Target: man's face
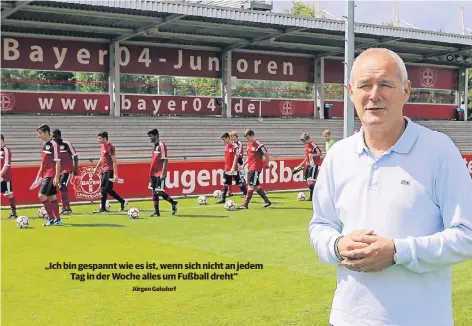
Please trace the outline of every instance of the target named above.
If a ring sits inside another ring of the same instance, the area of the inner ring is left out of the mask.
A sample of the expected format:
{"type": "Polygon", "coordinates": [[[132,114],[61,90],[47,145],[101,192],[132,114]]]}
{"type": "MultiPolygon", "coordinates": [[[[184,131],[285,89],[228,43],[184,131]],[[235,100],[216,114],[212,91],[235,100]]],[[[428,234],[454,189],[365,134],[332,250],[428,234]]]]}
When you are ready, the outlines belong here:
{"type": "Polygon", "coordinates": [[[150,142],[155,143],[158,141],[158,136],[156,135],[150,134],[149,136],[150,142]]]}
{"type": "Polygon", "coordinates": [[[309,138],[308,140],[302,139],[299,140],[304,144],[307,144],[309,142],[309,138]]]}
{"type": "Polygon", "coordinates": [[[39,138],[44,141],[47,141],[48,140],[50,136],[49,133],[41,131],[42,130],[38,130],[37,132],[38,134],[38,138],[39,138]]]}
{"type": "Polygon", "coordinates": [[[325,141],[330,141],[331,138],[329,137],[331,136],[325,133],[323,135],[325,141]]]}
{"type": "Polygon", "coordinates": [[[102,136],[98,136],[97,139],[98,143],[103,144],[105,143],[106,139],[101,137],[102,136]]]}
{"type": "Polygon", "coordinates": [[[247,136],[245,137],[248,142],[250,143],[254,143],[256,139],[256,137],[254,136],[247,136]]]}
{"type": "Polygon", "coordinates": [[[225,145],[229,144],[233,143],[232,142],[231,138],[222,138],[222,140],[225,145]]]}
{"type": "Polygon", "coordinates": [[[1,147],[2,147],[6,146],[4,144],[4,140],[1,140],[0,138],[1,147]]]}
{"type": "Polygon", "coordinates": [[[367,125],[383,125],[401,118],[403,106],[409,98],[411,87],[410,81],[408,81],[406,86],[402,84],[400,69],[394,60],[387,53],[372,53],[362,58],[357,62],[352,75],[352,79],[348,85],[351,100],[354,104],[357,113],[361,121],[367,125]]]}
{"type": "Polygon", "coordinates": [[[237,137],[233,135],[230,135],[231,142],[232,141],[234,141],[232,142],[237,141],[237,137]]]}

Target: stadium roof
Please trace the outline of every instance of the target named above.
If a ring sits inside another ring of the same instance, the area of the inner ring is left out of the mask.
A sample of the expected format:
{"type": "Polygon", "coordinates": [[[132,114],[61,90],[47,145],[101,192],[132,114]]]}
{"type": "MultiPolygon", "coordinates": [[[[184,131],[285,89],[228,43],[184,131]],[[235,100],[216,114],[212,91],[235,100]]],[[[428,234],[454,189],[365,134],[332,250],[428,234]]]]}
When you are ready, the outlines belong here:
{"type": "MultiPolygon", "coordinates": [[[[322,19],[300,18],[278,13],[255,11],[182,2],[99,0],[70,0],[68,1],[1,1],[2,19],[1,29],[4,36],[23,36],[27,34],[38,37],[63,38],[86,40],[100,42],[120,41],[127,44],[160,45],[184,47],[188,46],[211,50],[261,51],[275,53],[319,57],[344,56],[344,21],[322,19]]],[[[389,48],[400,54],[406,62],[412,62],[454,66],[465,66],[464,62],[447,62],[444,57],[447,53],[472,57],[472,37],[468,36],[394,27],[355,23],[356,50],[360,51],[366,48],[380,46],[389,48]]]]}

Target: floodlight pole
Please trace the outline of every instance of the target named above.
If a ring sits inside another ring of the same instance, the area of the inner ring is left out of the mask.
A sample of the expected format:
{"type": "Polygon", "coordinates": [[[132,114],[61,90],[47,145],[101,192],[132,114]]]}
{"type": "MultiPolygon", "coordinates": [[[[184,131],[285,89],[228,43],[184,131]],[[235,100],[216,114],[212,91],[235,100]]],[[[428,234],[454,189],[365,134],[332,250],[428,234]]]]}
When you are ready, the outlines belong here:
{"type": "Polygon", "coordinates": [[[355,8],[354,0],[347,0],[347,17],[345,17],[345,58],[344,62],[345,66],[344,73],[344,138],[351,136],[354,132],[354,107],[352,102],[350,101],[348,89],[347,87],[349,82],[351,71],[354,59],[354,6],[355,8]]]}

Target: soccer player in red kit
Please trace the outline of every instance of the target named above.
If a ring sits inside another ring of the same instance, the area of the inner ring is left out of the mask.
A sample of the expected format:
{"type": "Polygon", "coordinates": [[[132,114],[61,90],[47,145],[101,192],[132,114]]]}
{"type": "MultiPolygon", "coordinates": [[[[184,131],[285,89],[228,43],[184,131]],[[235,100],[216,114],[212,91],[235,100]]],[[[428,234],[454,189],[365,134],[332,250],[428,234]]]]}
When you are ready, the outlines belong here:
{"type": "Polygon", "coordinates": [[[221,137],[225,145],[225,155],[224,178],[224,187],[222,193],[222,199],[217,203],[225,203],[228,190],[228,186],[232,184],[233,178],[236,184],[241,188],[241,191],[246,192],[246,189],[241,180],[237,169],[238,165],[239,152],[239,148],[237,144],[231,140],[229,133],[225,132],[221,137]]]}
{"type": "Polygon", "coordinates": [[[255,134],[253,130],[247,129],[244,135],[248,142],[247,147],[247,158],[243,165],[248,165],[248,188],[246,200],[240,209],[248,209],[249,204],[253,195],[254,189],[262,197],[265,203],[264,203],[263,207],[267,207],[271,206],[271,202],[267,197],[263,189],[259,186],[260,182],[259,178],[262,171],[263,165],[263,159],[265,156],[266,162],[266,168],[269,168],[270,156],[264,144],[257,140],[255,134]]]}
{"type": "Polygon", "coordinates": [[[128,205],[128,201],[119,196],[113,189],[113,182],[118,179],[118,165],[115,153],[115,147],[108,139],[108,132],[104,131],[97,135],[97,139],[100,144],[101,157],[92,174],[96,174],[99,167],[102,167],[101,174],[101,205],[99,210],[93,212],[96,213],[109,212],[106,208],[107,195],[109,194],[118,201],[121,205],[120,211],[124,211],[126,206],[128,205]]]}
{"type": "MultiPolygon", "coordinates": [[[[247,188],[245,178],[245,169],[243,165],[244,161],[244,150],[243,143],[239,140],[238,135],[236,131],[231,131],[229,134],[232,141],[237,144],[238,148],[238,172],[240,180],[244,188],[240,187],[243,192],[242,191],[241,197],[245,197],[247,194],[247,188]]],[[[229,186],[228,191],[231,192],[230,188],[229,186]]]]}
{"type": "Polygon", "coordinates": [[[304,143],[305,147],[305,157],[303,161],[294,169],[296,170],[301,169],[305,163],[305,170],[304,177],[307,182],[309,187],[310,195],[307,201],[312,201],[312,197],[315,184],[319,169],[319,164],[321,163],[321,159],[322,151],[316,143],[310,139],[309,133],[304,133],[300,136],[300,140],[304,143]]]}
{"type": "Polygon", "coordinates": [[[150,181],[149,188],[151,188],[153,196],[154,212],[150,217],[155,217],[160,216],[159,205],[159,196],[170,203],[172,206],[172,215],[175,215],[177,211],[177,206],[178,202],[172,199],[165,191],[165,181],[167,174],[168,157],[166,144],[159,139],[159,132],[157,129],[153,129],[147,132],[148,137],[153,144],[152,160],[150,170],[150,181]]]}
{"type": "Polygon", "coordinates": [[[70,215],[72,212],[70,205],[68,193],[68,185],[72,177],[72,172],[76,177],[78,174],[78,155],[73,146],[68,140],[62,139],[62,135],[60,129],[56,129],[52,131],[53,138],[57,143],[59,147],[61,163],[61,171],[59,185],[61,194],[62,204],[62,208],[61,215],[70,215]]]}
{"type": "Polygon", "coordinates": [[[57,186],[59,183],[61,167],[59,148],[57,142],[53,140],[50,134],[50,127],[44,124],[40,126],[37,128],[38,136],[44,143],[42,149],[42,160],[40,168],[38,172],[36,180],[41,179],[41,187],[38,195],[48,214],[48,220],[42,225],[44,226],[63,225],[59,211],[59,206],[56,195],[57,195],[57,186]]]}
{"type": "Polygon", "coordinates": [[[7,218],[17,218],[15,197],[14,196],[12,186],[11,161],[11,157],[12,157],[10,149],[6,146],[5,146],[3,133],[1,136],[1,143],[0,164],[1,194],[5,196],[8,196],[10,204],[11,210],[12,211],[7,218]]]}

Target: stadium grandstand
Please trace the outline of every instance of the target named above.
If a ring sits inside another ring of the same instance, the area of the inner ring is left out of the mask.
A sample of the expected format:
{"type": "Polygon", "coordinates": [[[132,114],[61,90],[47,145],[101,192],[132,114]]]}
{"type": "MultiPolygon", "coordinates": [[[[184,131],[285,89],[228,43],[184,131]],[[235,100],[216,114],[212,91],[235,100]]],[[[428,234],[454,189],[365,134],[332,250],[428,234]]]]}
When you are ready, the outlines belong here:
{"type": "MultiPolygon", "coordinates": [[[[471,326],[472,299],[471,256],[470,174],[472,178],[471,36],[354,22],[354,0],[338,1],[349,7],[345,19],[327,19],[327,11],[305,17],[273,12],[273,0],[59,0],[0,1],[1,6],[1,230],[2,244],[1,279],[2,325],[159,326],[385,325],[418,326],[471,326]],[[375,46],[395,51],[374,50],[358,60],[353,75],[357,88],[352,95],[356,104],[368,98],[364,119],[370,151],[342,139],[359,131],[361,124],[348,97],[346,84],[354,57],[375,46]],[[403,109],[404,115],[422,126],[447,134],[460,151],[460,155],[447,138],[403,120],[398,111],[406,96],[399,84],[405,73],[395,53],[404,60],[412,93],[403,109]],[[373,83],[358,84],[358,76],[367,71],[373,83]],[[378,78],[376,71],[383,69],[386,77],[378,78]],[[335,320],[329,313],[343,313],[335,320]]],[[[424,2],[424,6],[435,6],[436,2],[424,2]]]]}
{"type": "MultiPolygon", "coordinates": [[[[150,144],[146,132],[152,128],[159,127],[161,137],[169,147],[169,158],[173,160],[181,160],[221,158],[222,154],[221,134],[226,131],[236,130],[242,139],[244,131],[249,128],[256,131],[259,139],[263,140],[274,157],[302,157],[304,149],[300,144],[299,137],[302,132],[308,132],[325,153],[323,129],[330,129],[333,139],[338,140],[343,138],[343,120],[334,119],[321,121],[306,119],[286,119],[270,118],[259,123],[253,119],[230,119],[190,117],[160,117],[158,123],[143,117],[125,117],[121,118],[61,116],[19,116],[17,117],[6,117],[2,122],[2,133],[7,137],[9,146],[15,150],[15,163],[34,163],[39,161],[38,149],[39,145],[36,134],[37,127],[44,122],[62,130],[64,137],[73,143],[80,155],[80,160],[96,162],[99,157],[99,148],[95,137],[102,129],[109,131],[110,139],[117,148],[118,159],[130,162],[137,160],[142,161],[150,161],[150,144]]],[[[458,129],[456,121],[417,121],[423,126],[448,134],[462,152],[472,152],[472,124],[468,123],[458,129]]],[[[356,120],[355,129],[359,130],[360,122],[356,120]]]]}

